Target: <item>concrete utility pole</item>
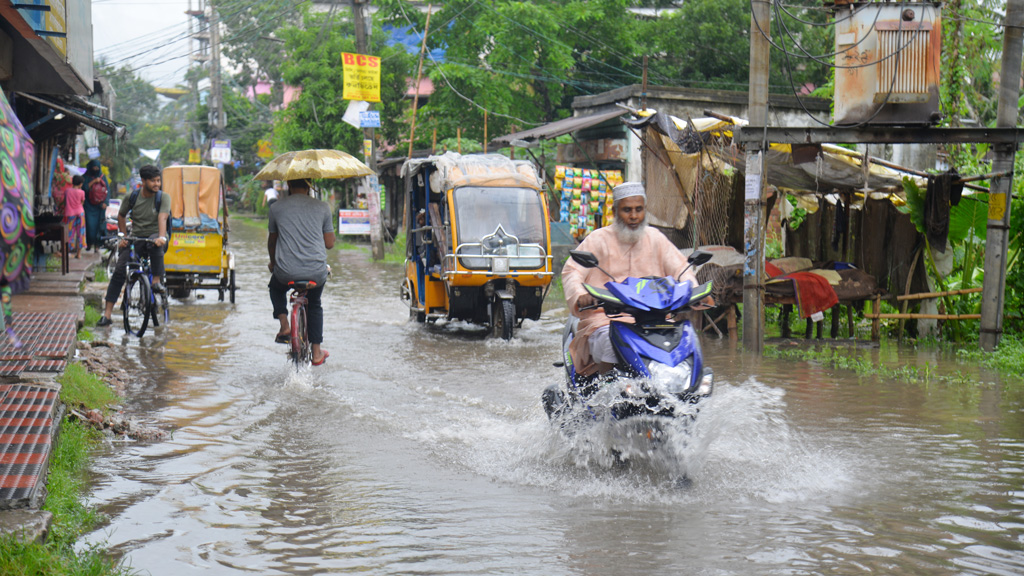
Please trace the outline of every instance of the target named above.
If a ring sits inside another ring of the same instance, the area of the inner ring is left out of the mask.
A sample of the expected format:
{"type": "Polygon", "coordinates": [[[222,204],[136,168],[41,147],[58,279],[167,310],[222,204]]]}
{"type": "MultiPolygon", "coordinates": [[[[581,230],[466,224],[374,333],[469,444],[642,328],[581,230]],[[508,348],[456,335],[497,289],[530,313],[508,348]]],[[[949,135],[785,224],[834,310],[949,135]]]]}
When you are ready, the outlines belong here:
{"type": "MultiPolygon", "coordinates": [[[[200,105],[198,78],[195,71],[195,67],[202,67],[203,63],[209,61],[209,30],[202,30],[202,23],[206,21],[205,0],[199,0],[194,10],[192,0],[190,0],[186,14],[189,16],[188,22],[189,30],[189,52],[191,65],[189,75],[189,86],[194,110],[198,110],[200,105]]],[[[192,148],[197,149],[201,147],[202,141],[198,125],[193,123],[190,128],[192,139],[192,148]]]]}
{"type": "MultiPolygon", "coordinates": [[[[759,355],[763,354],[764,336],[764,210],[766,199],[763,152],[767,151],[767,141],[748,146],[746,156],[744,215],[744,245],[746,257],[744,267],[743,298],[743,340],[744,348],[759,355]]],[[[769,35],[770,7],[768,0],[752,0],[749,91],[748,101],[750,126],[767,126],[768,116],[767,112],[770,44],[767,35],[769,35]]]]}
{"type": "Polygon", "coordinates": [[[211,5],[210,28],[209,27],[211,52],[210,59],[210,75],[211,89],[209,101],[209,111],[210,137],[216,137],[222,136],[226,125],[226,116],[223,103],[223,90],[221,78],[219,18],[216,8],[211,5]]]}
{"type": "MultiPolygon", "coordinates": [[[[369,185],[367,195],[367,206],[370,212],[370,231],[372,255],[374,260],[382,260],[384,256],[382,221],[378,177],[374,175],[367,178],[369,185]]],[[[367,0],[352,0],[352,11],[356,40],[357,52],[366,55],[370,55],[368,43],[371,20],[366,14],[365,7],[367,0]]],[[[364,140],[370,140],[370,152],[367,165],[376,172],[377,168],[376,155],[376,144],[374,134],[374,128],[363,128],[364,140]]],[[[374,109],[371,102],[368,110],[374,109]]]]}
{"type": "MultiPolygon", "coordinates": [[[[994,178],[990,189],[985,260],[985,276],[983,284],[979,340],[983,349],[990,352],[998,345],[1002,332],[1008,250],[1010,235],[1011,196],[1013,176],[1012,172],[1016,150],[1016,144],[995,145],[995,156],[992,169],[995,174],[1010,170],[1010,176],[994,178]]],[[[1024,45],[1024,0],[1008,0],[1003,32],[1004,35],[997,115],[997,128],[1015,128],[1018,120],[1018,105],[1022,68],[1022,49],[1024,45]]]]}

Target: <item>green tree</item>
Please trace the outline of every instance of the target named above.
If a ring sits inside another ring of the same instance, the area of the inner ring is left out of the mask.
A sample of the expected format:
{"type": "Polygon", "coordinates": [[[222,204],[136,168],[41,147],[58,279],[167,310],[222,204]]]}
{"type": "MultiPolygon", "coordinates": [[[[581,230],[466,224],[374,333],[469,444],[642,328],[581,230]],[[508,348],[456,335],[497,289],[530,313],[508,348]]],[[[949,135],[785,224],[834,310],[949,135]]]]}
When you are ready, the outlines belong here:
{"type": "Polygon", "coordinates": [[[142,163],[149,161],[140,156],[139,148],[162,148],[166,143],[175,141],[182,136],[182,127],[176,127],[161,115],[162,107],[154,87],[150,83],[138,76],[127,66],[117,68],[109,66],[102,62],[96,64],[98,73],[109,80],[116,94],[115,114],[114,119],[126,126],[127,140],[117,141],[103,134],[100,138],[101,161],[110,168],[112,178],[115,182],[127,180],[142,163]]]}
{"type": "MultiPolygon", "coordinates": [[[[285,41],[286,59],[281,68],[284,83],[301,89],[300,96],[274,115],[274,142],[278,151],[313,148],[341,149],[361,158],[363,132],[341,120],[350,102],[343,99],[344,88],[341,52],[356,52],[351,21],[340,22],[330,14],[307,12],[303,18],[303,25],[284,28],[279,33],[285,41]]],[[[381,59],[381,103],[375,105],[381,114],[382,126],[377,132],[378,136],[390,142],[398,142],[407,129],[403,122],[409,103],[405,98],[408,80],[412,74],[413,57],[400,46],[381,46],[375,43],[369,51],[381,59]]],[[[371,37],[383,38],[383,31],[377,27],[371,37]]]]}
{"type": "Polygon", "coordinates": [[[297,24],[303,12],[302,2],[294,0],[263,0],[256,2],[249,0],[211,0],[212,4],[217,8],[223,28],[222,41],[222,52],[238,69],[235,80],[243,87],[255,86],[259,82],[268,82],[271,87],[270,105],[279,106],[283,103],[284,86],[281,81],[280,67],[285,57],[283,41],[276,34],[280,28],[297,24]]]}
{"type": "MultiPolygon", "coordinates": [[[[671,2],[641,2],[633,0],[595,0],[584,2],[501,0],[478,2],[471,0],[451,0],[431,17],[428,49],[444,48],[445,56],[442,62],[425,61],[424,73],[433,81],[435,91],[419,113],[422,124],[437,128],[442,137],[452,137],[460,127],[467,138],[483,140],[484,109],[488,111],[488,136],[563,118],[571,113],[572,98],[582,94],[590,94],[642,81],[642,56],[651,22],[638,17],[629,8],[672,5],[671,2]]],[[[405,0],[380,0],[378,16],[393,25],[423,30],[426,18],[405,0]]],[[[419,142],[425,143],[431,131],[423,129],[419,142]]]]}

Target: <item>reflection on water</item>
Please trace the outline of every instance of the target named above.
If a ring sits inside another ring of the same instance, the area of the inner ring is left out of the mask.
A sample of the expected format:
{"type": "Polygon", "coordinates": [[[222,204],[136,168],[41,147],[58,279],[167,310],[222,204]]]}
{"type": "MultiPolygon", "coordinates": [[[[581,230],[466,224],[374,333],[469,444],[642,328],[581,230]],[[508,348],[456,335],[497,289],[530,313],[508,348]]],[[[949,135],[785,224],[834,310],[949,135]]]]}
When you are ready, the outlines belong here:
{"type": "MultiPolygon", "coordinates": [[[[639,460],[623,466],[580,457],[576,446],[549,425],[540,404],[540,392],[562,376],[557,361],[563,312],[552,308],[540,322],[527,322],[512,342],[490,339],[477,327],[457,323],[423,326],[412,323],[397,296],[401,265],[373,265],[362,251],[332,252],[335,275],[325,291],[327,365],[296,372],[273,339],[275,328],[266,295],[265,230],[239,224],[232,230],[240,288],[237,305],[203,301],[176,304],[171,326],[120,347],[136,378],[129,392],[129,406],[144,416],[177,428],[169,442],[109,446],[96,464],[93,500],[111,519],[94,535],[145,573],[278,574],[364,573],[498,574],[844,574],[848,573],[1017,574],[1024,572],[1024,392],[980,373],[981,387],[880,381],[801,362],[752,359],[716,341],[706,346],[719,385],[687,438],[663,446],[694,481],[678,490],[657,467],[639,460]]],[[[919,356],[876,351],[854,351],[894,362],[917,362],[919,356]]],[[[931,366],[945,365],[942,356],[930,356],[931,366]]]]}

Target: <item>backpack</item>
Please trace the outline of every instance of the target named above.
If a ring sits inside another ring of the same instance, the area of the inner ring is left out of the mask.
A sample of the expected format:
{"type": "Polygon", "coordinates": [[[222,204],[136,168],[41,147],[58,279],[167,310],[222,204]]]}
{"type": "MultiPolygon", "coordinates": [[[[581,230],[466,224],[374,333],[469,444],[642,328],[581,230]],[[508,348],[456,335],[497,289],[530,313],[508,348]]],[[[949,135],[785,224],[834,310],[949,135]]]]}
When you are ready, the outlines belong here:
{"type": "Polygon", "coordinates": [[[89,202],[93,205],[100,205],[106,202],[108,193],[107,185],[105,183],[102,178],[96,178],[90,183],[87,196],[89,202]]]}
{"type": "MultiPolygon", "coordinates": [[[[130,216],[140,193],[141,187],[132,192],[128,199],[128,212],[130,216]]],[[[163,191],[159,189],[156,193],[155,202],[154,204],[158,219],[159,217],[162,200],[163,191]]],[[[170,223],[168,220],[167,233],[167,242],[164,247],[164,251],[167,251],[170,245],[170,240],[172,232],[170,228],[170,223]]]]}

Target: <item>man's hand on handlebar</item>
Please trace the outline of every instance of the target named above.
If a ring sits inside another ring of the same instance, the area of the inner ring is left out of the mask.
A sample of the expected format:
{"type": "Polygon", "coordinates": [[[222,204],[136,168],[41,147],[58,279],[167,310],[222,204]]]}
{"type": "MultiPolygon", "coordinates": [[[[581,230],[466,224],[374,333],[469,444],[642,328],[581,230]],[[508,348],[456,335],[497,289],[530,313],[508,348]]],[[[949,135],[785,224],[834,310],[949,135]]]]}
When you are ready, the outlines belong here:
{"type": "Polygon", "coordinates": [[[578,312],[594,308],[597,304],[597,300],[590,293],[585,293],[577,298],[576,305],[578,312]]]}
{"type": "Polygon", "coordinates": [[[709,295],[700,301],[691,305],[691,309],[696,310],[706,310],[715,307],[715,302],[712,296],[709,295]]]}

